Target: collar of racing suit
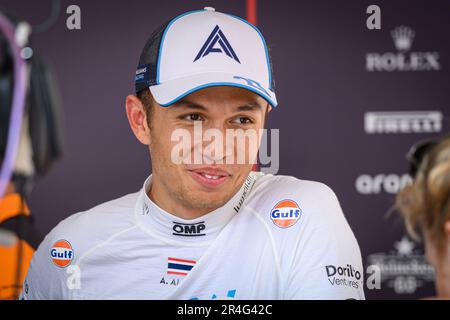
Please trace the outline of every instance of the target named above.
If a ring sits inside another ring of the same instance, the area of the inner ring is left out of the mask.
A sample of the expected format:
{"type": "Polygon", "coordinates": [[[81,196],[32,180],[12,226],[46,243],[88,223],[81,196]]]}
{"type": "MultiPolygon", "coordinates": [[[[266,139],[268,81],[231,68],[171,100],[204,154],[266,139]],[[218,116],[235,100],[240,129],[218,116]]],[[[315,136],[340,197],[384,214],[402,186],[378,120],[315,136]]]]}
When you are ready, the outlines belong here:
{"type": "Polygon", "coordinates": [[[251,172],[239,190],[225,205],[210,212],[198,218],[189,220],[180,218],[162,209],[149,198],[147,194],[150,188],[152,178],[151,174],[145,181],[142,189],[140,190],[138,200],[135,207],[136,220],[138,225],[151,235],[160,239],[172,242],[174,241],[186,244],[201,244],[205,245],[214,240],[226,224],[239,212],[257,177],[261,173],[257,172],[251,172]]]}

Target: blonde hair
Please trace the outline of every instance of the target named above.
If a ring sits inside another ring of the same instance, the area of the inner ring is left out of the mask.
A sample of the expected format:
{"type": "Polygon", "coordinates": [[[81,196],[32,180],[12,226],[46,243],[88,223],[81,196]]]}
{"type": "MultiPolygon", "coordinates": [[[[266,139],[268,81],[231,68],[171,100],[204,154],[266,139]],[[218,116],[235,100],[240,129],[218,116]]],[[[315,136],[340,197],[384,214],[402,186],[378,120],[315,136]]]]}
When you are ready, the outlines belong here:
{"type": "Polygon", "coordinates": [[[431,239],[439,250],[443,250],[446,238],[444,227],[444,223],[450,219],[450,137],[447,137],[436,145],[426,154],[419,167],[415,178],[412,184],[406,187],[399,192],[396,199],[396,206],[404,217],[407,230],[410,235],[415,239],[419,239],[419,231],[427,231],[431,239]]]}

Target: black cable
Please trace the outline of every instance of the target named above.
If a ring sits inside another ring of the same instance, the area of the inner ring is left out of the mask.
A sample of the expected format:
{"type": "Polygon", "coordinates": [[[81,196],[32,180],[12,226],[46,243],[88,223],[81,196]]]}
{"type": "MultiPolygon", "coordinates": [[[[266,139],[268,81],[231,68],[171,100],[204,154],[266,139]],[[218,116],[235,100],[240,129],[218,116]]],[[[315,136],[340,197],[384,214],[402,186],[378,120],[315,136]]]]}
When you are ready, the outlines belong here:
{"type": "Polygon", "coordinates": [[[41,24],[32,26],[33,33],[35,34],[47,31],[51,27],[56,23],[60,14],[61,9],[61,5],[60,0],[53,0],[52,3],[50,16],[43,22],[41,24]]]}

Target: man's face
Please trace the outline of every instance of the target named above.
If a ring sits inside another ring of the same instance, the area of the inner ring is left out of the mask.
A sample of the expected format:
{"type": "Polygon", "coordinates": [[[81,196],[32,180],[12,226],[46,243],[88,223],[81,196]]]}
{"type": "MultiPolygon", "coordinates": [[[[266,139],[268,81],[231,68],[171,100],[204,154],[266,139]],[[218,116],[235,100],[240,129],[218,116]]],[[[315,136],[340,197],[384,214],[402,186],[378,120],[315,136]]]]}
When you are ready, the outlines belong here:
{"type": "MultiPolygon", "coordinates": [[[[247,90],[233,87],[221,86],[206,88],[191,94],[175,104],[168,107],[162,107],[155,102],[153,106],[153,113],[150,120],[150,142],[149,147],[152,160],[152,189],[159,194],[164,194],[187,209],[213,210],[225,204],[239,189],[252,168],[251,145],[247,139],[245,145],[239,144],[234,138],[234,146],[226,143],[226,131],[238,129],[257,132],[263,128],[265,115],[268,110],[268,103],[257,95],[247,90]],[[215,145],[211,141],[194,142],[194,126],[198,128],[200,124],[205,135],[206,130],[213,129],[222,134],[223,144],[214,138],[215,145]],[[181,140],[173,138],[176,132],[189,133],[193,140],[187,146],[184,139],[184,145],[190,152],[184,154],[178,161],[174,161],[174,148],[180,145],[181,140]],[[208,152],[207,145],[218,147],[222,152],[208,152]],[[238,156],[245,155],[245,163],[238,163],[238,156]],[[194,154],[200,155],[201,162],[194,162],[194,154]]],[[[256,143],[259,144],[259,136],[256,143]]]]}

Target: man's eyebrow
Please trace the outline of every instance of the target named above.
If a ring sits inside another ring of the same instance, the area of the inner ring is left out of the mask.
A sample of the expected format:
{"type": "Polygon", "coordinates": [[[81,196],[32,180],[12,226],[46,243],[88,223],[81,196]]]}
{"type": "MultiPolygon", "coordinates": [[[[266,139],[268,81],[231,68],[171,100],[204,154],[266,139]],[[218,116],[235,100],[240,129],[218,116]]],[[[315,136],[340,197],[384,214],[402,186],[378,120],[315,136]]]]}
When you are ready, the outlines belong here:
{"type": "MultiPolygon", "coordinates": [[[[208,110],[205,106],[192,102],[186,99],[181,99],[173,104],[172,106],[180,108],[185,108],[197,110],[206,111],[208,110]]],[[[238,106],[234,109],[237,111],[255,111],[259,109],[262,109],[262,107],[259,103],[255,102],[252,102],[247,104],[238,106]]]]}
{"type": "Polygon", "coordinates": [[[195,109],[205,111],[207,111],[207,109],[205,106],[191,102],[185,99],[181,99],[173,104],[172,106],[177,107],[183,107],[191,109],[195,109]]]}
{"type": "Polygon", "coordinates": [[[253,111],[258,109],[262,109],[262,107],[259,103],[255,102],[244,105],[240,106],[239,105],[236,109],[239,111],[253,111]]]}

